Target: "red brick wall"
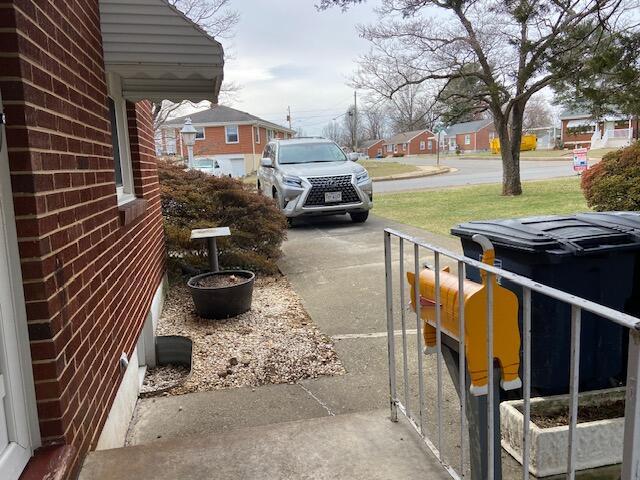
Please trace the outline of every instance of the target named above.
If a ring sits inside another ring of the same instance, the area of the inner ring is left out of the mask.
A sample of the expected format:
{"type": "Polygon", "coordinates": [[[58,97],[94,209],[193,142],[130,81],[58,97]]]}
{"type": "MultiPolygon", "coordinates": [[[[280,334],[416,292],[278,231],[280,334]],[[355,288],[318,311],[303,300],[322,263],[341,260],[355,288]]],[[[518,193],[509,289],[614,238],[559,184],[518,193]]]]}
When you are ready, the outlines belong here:
{"type": "Polygon", "coordinates": [[[131,356],[154,293],[164,273],[164,250],[153,134],[149,103],[128,104],[128,110],[135,193],[143,213],[132,223],[123,227],[117,203],[97,0],[18,0],[0,4],[0,87],[8,123],[7,132],[10,166],[41,435],[44,444],[71,444],[77,449],[76,468],[87,450],[95,444],[122,378],[117,361],[123,351],[131,356]]]}
{"type": "MultiPolygon", "coordinates": [[[[241,154],[254,154],[254,138],[252,134],[253,125],[238,125],[239,137],[239,143],[229,144],[226,143],[226,135],[224,126],[219,126],[205,127],[205,138],[196,140],[194,147],[194,156],[241,154]]],[[[265,148],[267,141],[267,129],[260,127],[260,142],[255,142],[255,153],[260,154],[265,148]]],[[[277,134],[277,138],[291,137],[280,130],[277,134]]],[[[187,157],[187,148],[183,144],[182,151],[182,157],[187,157]]],[[[178,128],[175,135],[180,135],[178,128]]]]}
{"type": "Polygon", "coordinates": [[[383,140],[381,140],[368,148],[366,153],[369,157],[370,158],[376,158],[379,153],[384,155],[383,144],[383,140]]]}
{"type": "Polygon", "coordinates": [[[490,138],[492,133],[497,136],[496,130],[494,124],[490,122],[490,124],[482,128],[477,132],[476,137],[476,145],[475,150],[480,151],[485,151],[490,150],[490,138]]]}
{"type": "Polygon", "coordinates": [[[562,141],[565,143],[569,143],[570,145],[579,144],[582,146],[589,146],[594,132],[577,134],[572,134],[568,132],[568,124],[569,120],[562,120],[562,141]]]}
{"type": "Polygon", "coordinates": [[[428,154],[435,153],[436,149],[436,141],[432,140],[431,149],[429,149],[429,138],[435,135],[429,131],[425,131],[417,136],[410,142],[409,149],[409,154],[413,155],[424,154],[428,154]],[[425,141],[425,150],[420,150],[420,142],[425,141]]]}

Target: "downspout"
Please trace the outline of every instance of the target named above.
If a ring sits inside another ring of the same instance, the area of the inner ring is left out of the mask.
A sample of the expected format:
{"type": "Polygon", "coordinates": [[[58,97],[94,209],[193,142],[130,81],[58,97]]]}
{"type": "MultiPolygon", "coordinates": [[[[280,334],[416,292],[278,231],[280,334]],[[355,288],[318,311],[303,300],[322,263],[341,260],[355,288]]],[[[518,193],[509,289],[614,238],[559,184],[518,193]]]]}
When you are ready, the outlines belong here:
{"type": "Polygon", "coordinates": [[[252,127],[252,155],[253,153],[252,160],[252,168],[257,171],[256,160],[256,155],[255,146],[256,142],[255,133],[255,128],[259,128],[256,122],[252,127]]]}

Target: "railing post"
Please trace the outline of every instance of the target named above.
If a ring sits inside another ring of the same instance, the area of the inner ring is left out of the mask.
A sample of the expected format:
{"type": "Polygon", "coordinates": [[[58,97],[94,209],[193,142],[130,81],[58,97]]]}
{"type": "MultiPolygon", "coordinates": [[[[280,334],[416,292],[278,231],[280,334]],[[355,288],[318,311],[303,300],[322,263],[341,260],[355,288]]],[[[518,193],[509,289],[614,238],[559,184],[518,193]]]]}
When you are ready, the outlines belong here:
{"type": "Polygon", "coordinates": [[[640,332],[631,328],[629,338],[628,369],[626,385],[625,417],[623,461],[621,480],[636,480],[640,479],[640,365],[640,332]]]}
{"type": "Polygon", "coordinates": [[[387,327],[388,351],[389,382],[390,392],[390,418],[392,422],[397,422],[398,418],[396,374],[395,347],[394,325],[393,318],[393,302],[392,279],[391,246],[391,238],[389,233],[385,231],[384,236],[385,271],[386,291],[386,305],[387,327]]]}

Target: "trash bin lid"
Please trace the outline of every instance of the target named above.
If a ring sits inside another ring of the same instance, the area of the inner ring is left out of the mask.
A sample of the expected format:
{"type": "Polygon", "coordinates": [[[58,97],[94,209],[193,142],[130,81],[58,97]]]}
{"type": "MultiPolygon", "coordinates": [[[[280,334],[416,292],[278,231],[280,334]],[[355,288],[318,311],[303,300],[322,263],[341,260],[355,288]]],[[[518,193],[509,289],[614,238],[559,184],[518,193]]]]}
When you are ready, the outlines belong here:
{"type": "Polygon", "coordinates": [[[576,215],[576,218],[586,221],[595,225],[599,225],[629,233],[634,235],[640,237],[640,212],[630,211],[616,211],[612,212],[585,213],[576,215]]]}
{"type": "Polygon", "coordinates": [[[524,218],[501,220],[474,221],[461,224],[451,230],[452,234],[462,238],[470,239],[474,234],[482,234],[491,240],[495,245],[517,250],[542,253],[565,254],[577,255],[602,252],[608,250],[635,248],[640,249],[640,238],[627,231],[623,231],[603,223],[599,224],[573,216],[540,216],[524,218]]]}

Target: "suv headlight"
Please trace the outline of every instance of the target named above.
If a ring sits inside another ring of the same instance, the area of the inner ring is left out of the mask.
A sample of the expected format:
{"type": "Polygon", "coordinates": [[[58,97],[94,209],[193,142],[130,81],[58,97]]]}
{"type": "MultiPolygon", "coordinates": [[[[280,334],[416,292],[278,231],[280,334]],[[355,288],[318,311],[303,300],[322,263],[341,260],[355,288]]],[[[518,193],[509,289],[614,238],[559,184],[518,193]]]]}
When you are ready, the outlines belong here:
{"type": "Polygon", "coordinates": [[[365,170],[361,172],[360,171],[357,175],[356,173],[356,182],[359,183],[363,183],[369,180],[369,175],[367,171],[365,170]]]}
{"type": "Polygon", "coordinates": [[[302,185],[302,181],[300,177],[295,176],[283,175],[282,180],[285,185],[297,187],[301,187],[302,185]]]}

